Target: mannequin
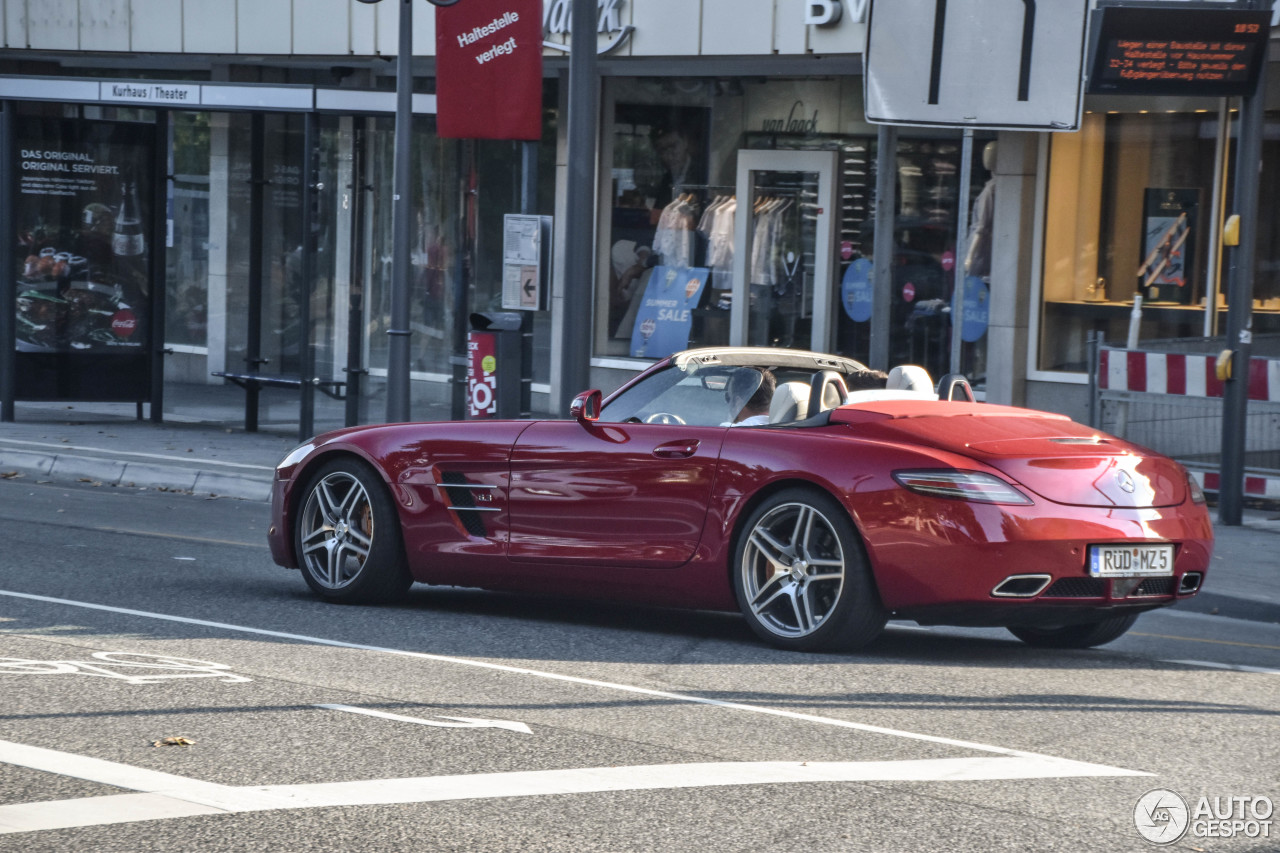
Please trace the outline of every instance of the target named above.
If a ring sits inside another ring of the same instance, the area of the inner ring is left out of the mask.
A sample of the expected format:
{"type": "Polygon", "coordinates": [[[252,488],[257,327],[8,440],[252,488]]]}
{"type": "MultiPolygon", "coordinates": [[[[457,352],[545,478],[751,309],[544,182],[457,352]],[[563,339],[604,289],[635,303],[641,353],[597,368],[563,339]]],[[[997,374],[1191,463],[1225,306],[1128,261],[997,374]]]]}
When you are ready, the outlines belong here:
{"type": "Polygon", "coordinates": [[[989,172],[990,176],[974,204],[971,220],[969,242],[964,264],[965,274],[986,279],[990,276],[995,193],[995,171],[998,143],[993,140],[985,146],[982,153],[983,166],[989,172]]]}

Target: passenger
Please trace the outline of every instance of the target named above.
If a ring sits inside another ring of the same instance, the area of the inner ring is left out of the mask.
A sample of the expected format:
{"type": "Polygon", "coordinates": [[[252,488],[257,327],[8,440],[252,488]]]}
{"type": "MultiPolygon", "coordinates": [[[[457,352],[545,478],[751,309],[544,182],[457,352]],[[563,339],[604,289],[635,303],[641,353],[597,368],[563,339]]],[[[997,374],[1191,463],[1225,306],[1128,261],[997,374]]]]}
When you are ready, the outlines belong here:
{"type": "Polygon", "coordinates": [[[854,373],[845,375],[844,379],[849,392],[864,390],[872,390],[885,389],[887,384],[888,376],[887,372],[865,368],[854,373]]]}
{"type": "Polygon", "coordinates": [[[737,414],[730,426],[744,426],[763,425],[769,423],[769,409],[776,386],[776,378],[769,369],[740,369],[730,377],[725,390],[725,398],[731,413],[737,410],[737,414]]]}

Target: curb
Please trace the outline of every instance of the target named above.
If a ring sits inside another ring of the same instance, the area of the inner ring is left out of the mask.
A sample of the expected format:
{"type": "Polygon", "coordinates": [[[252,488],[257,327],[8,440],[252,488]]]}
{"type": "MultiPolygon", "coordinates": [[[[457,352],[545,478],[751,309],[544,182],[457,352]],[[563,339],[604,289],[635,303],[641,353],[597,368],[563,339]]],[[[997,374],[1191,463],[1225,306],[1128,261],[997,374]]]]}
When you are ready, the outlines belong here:
{"type": "Polygon", "coordinates": [[[49,478],[58,481],[90,480],[109,485],[186,492],[264,502],[270,499],[272,485],[270,477],[233,474],[203,469],[120,461],[68,454],[53,454],[0,448],[0,472],[12,471],[49,478]]]}
{"type": "Polygon", "coordinates": [[[1200,592],[1191,598],[1178,602],[1177,609],[1197,613],[1256,622],[1280,624],[1280,604],[1260,601],[1218,593],[1200,592]]]}

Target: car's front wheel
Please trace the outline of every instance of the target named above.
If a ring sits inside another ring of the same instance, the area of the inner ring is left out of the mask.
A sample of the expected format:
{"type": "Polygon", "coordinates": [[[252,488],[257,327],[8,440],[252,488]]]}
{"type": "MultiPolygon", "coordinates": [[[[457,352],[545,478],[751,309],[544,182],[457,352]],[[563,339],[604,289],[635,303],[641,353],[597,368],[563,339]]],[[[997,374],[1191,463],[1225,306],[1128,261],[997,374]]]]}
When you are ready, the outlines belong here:
{"type": "Polygon", "coordinates": [[[846,651],[860,648],[878,637],[888,617],[881,604],[855,527],[840,505],[830,497],[813,489],[786,489],[765,500],[751,513],[742,527],[734,552],[734,586],[740,608],[755,634],[779,648],[806,651],[846,651]]]}
{"type": "Polygon", "coordinates": [[[1081,649],[1105,644],[1116,640],[1131,628],[1138,618],[1138,614],[1132,613],[1112,617],[1095,622],[1054,628],[1044,628],[1017,626],[1007,628],[1013,635],[1027,644],[1035,647],[1081,649]]]}
{"type": "Polygon", "coordinates": [[[356,459],[336,459],[322,466],[311,479],[300,502],[301,509],[294,524],[295,548],[305,581],[316,593],[329,600],[344,602],[378,602],[390,600],[403,594],[412,583],[405,559],[398,517],[386,486],[368,465],[356,459]]]}

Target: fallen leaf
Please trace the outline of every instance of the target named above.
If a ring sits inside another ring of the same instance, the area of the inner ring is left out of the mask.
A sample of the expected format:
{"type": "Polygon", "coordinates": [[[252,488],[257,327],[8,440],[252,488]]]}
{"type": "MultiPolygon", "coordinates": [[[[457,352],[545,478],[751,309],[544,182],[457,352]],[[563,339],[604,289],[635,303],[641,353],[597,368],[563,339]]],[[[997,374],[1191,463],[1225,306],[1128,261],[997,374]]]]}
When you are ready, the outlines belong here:
{"type": "Polygon", "coordinates": [[[195,741],[182,736],[176,736],[174,737],[169,737],[153,742],[153,747],[170,746],[190,746],[195,744],[195,741]]]}
{"type": "Polygon", "coordinates": [[[24,475],[22,473],[15,471],[8,471],[10,472],[5,472],[0,475],[4,479],[11,479],[20,478],[24,475]]]}

